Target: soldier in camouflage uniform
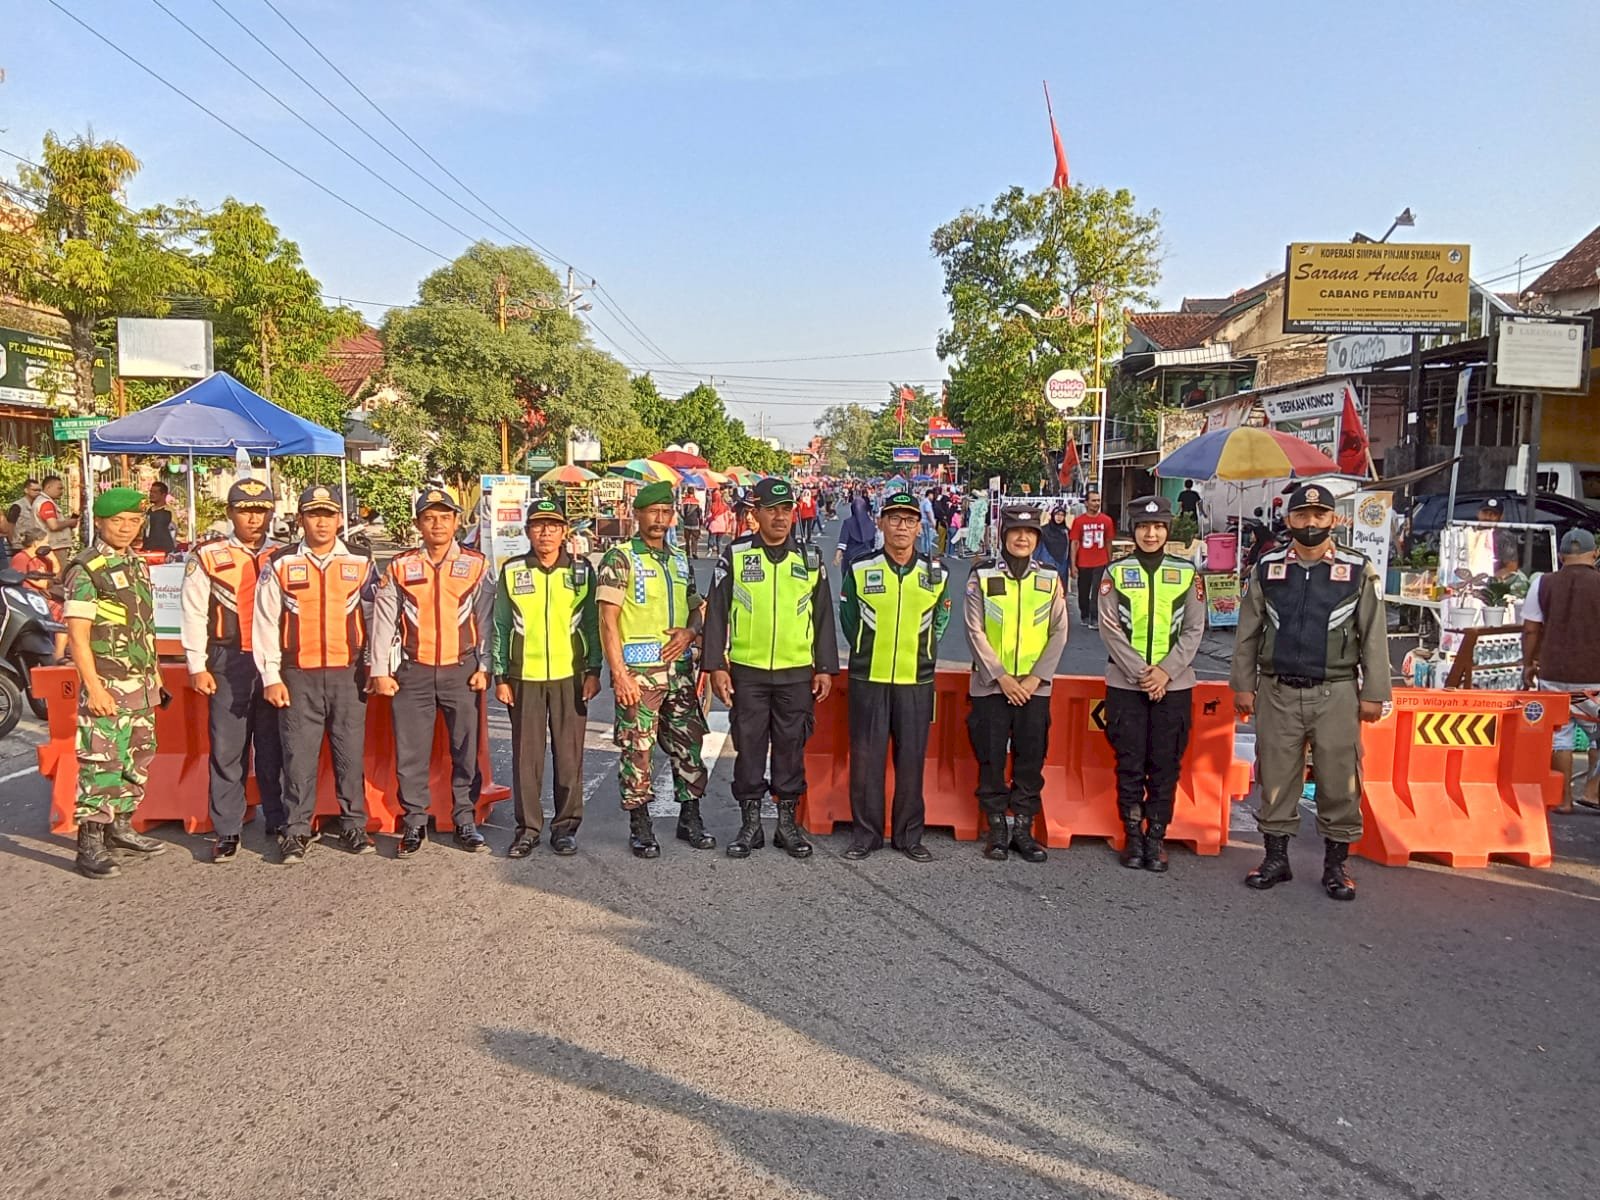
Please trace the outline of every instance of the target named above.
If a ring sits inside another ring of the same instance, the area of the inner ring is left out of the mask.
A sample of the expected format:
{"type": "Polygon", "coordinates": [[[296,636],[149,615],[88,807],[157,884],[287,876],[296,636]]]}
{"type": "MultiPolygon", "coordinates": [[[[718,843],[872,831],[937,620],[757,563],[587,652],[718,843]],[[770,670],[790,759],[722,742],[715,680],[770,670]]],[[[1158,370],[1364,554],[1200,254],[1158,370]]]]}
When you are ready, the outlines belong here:
{"type": "Polygon", "coordinates": [[[666,535],[674,516],[671,487],[659,482],[642,488],[633,501],[639,532],[630,542],[607,552],[599,567],[596,594],[600,610],[601,640],[615,692],[616,712],[615,738],[622,752],[618,773],[622,804],[630,819],[630,845],[637,858],[656,858],[661,853],[652,829],[648,805],[652,797],[651,752],[658,743],[671,760],[675,794],[680,806],[676,836],[698,849],[715,848],[715,839],[704,830],[699,806],[709,780],[700,749],[708,728],[696,694],[692,647],[700,634],[704,608],[686,557],[666,545],[666,535]]]}
{"type": "Polygon", "coordinates": [[[68,566],[64,582],[69,651],[81,679],[77,750],[79,774],[75,818],[78,827],[76,869],[86,877],[100,879],[120,874],[111,848],[149,856],[165,852],[164,844],[134,832],[130,818],[143,797],[149,768],[155,752],[155,709],[162,699],[156,655],[152,587],[144,560],[130,549],[143,527],[143,494],[132,488],[114,488],[98,496],[93,505],[95,539],[68,566]]]}

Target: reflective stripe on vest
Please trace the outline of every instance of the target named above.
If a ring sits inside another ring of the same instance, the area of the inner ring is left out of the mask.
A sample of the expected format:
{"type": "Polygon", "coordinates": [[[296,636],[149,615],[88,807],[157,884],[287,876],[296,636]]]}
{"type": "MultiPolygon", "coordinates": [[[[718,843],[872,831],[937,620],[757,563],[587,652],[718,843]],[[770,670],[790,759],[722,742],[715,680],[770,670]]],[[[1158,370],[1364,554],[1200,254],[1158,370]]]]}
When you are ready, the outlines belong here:
{"type": "Polygon", "coordinates": [[[460,548],[458,553],[435,565],[424,550],[409,551],[396,557],[388,567],[391,582],[398,590],[401,640],[406,660],[429,666],[457,666],[478,645],[479,633],[474,604],[476,590],[487,571],[487,559],[475,550],[460,548]]]}
{"type": "Polygon", "coordinates": [[[732,604],[730,608],[729,661],[766,671],[813,666],[813,617],[811,601],[820,570],[809,570],[804,553],[791,548],[780,562],[772,564],[760,542],[746,546],[736,545],[732,553],[732,604]]]}
{"type": "Polygon", "coordinates": [[[1133,649],[1149,664],[1158,664],[1164,659],[1178,638],[1182,625],[1187,594],[1194,585],[1195,569],[1190,561],[1168,555],[1153,573],[1145,571],[1136,558],[1128,557],[1117,560],[1107,568],[1111,584],[1117,592],[1119,615],[1133,649]]]}
{"type": "Polygon", "coordinates": [[[211,642],[249,652],[252,648],[252,625],[255,594],[262,556],[269,555],[275,547],[265,546],[257,553],[241,545],[225,542],[202,546],[197,551],[200,570],[206,575],[210,585],[206,631],[211,642]]]}
{"type": "Polygon", "coordinates": [[[1016,677],[1028,674],[1037,663],[1049,640],[1049,619],[1058,580],[1056,572],[1033,567],[1019,581],[1003,568],[980,568],[978,573],[983,601],[985,634],[1007,674],[1016,677]]]}
{"type": "Polygon", "coordinates": [[[943,588],[943,568],[922,558],[904,576],[897,571],[881,552],[858,560],[851,569],[860,611],[860,624],[851,656],[851,675],[879,683],[907,684],[932,681],[934,670],[933,620],[943,588]]]}
{"type": "Polygon", "coordinates": [[[585,562],[546,571],[521,559],[505,564],[504,578],[512,610],[512,634],[507,663],[515,678],[526,681],[546,682],[570,678],[576,673],[577,658],[575,643],[580,631],[583,600],[592,586],[585,562]]]}
{"type": "Polygon", "coordinates": [[[663,665],[661,656],[666,629],[681,627],[688,620],[689,564],[684,554],[673,552],[665,562],[651,554],[641,555],[630,546],[626,550],[630,563],[630,584],[618,613],[618,630],[622,643],[623,661],[627,666],[645,668],[663,665]]]}
{"type": "Polygon", "coordinates": [[[335,554],[321,568],[308,554],[284,552],[271,559],[271,568],[277,578],[282,596],[280,635],[284,664],[304,670],[353,666],[362,656],[367,630],[361,595],[371,568],[366,558],[335,554]]]}

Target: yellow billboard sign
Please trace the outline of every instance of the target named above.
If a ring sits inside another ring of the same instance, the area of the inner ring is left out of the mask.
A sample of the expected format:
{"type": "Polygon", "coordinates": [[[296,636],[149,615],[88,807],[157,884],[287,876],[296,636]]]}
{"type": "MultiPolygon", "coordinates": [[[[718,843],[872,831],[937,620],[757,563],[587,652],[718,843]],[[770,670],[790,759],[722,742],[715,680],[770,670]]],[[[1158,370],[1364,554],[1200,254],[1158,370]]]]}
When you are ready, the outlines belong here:
{"type": "Polygon", "coordinates": [[[1287,247],[1284,331],[1288,333],[1465,333],[1470,309],[1469,246],[1456,244],[1323,243],[1299,242],[1287,247]]]}

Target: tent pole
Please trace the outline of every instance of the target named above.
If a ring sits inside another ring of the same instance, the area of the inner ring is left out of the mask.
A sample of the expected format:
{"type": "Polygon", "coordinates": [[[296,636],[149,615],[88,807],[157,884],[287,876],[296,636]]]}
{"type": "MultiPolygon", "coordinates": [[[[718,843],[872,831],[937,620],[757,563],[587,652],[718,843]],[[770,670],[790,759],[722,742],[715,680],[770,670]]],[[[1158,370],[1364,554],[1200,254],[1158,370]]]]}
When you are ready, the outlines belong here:
{"type": "Polygon", "coordinates": [[[340,463],[341,502],[345,526],[348,528],[350,517],[350,513],[347,478],[347,459],[341,455],[340,463]]]}
{"type": "Polygon", "coordinates": [[[191,546],[198,541],[196,525],[196,498],[195,493],[196,483],[194,471],[194,457],[192,449],[188,455],[188,481],[187,492],[188,498],[189,538],[191,546]]]}

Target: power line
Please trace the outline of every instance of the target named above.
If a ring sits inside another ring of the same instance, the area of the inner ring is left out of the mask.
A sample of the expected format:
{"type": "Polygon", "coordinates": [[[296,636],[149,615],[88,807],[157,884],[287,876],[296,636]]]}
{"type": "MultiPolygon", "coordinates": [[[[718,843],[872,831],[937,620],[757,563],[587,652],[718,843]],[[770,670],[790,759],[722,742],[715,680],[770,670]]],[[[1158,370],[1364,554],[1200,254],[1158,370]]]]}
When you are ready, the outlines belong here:
{"type": "Polygon", "coordinates": [[[163,0],[149,0],[154,5],[269,99],[329,145],[385,187],[423,213],[471,243],[478,240],[476,236],[462,229],[411,196],[359,158],[271,90],[170,9],[163,0]]]}
{"type": "MultiPolygon", "coordinates": [[[[672,365],[707,366],[773,364],[885,357],[935,351],[936,347],[929,346],[902,349],[830,355],[813,355],[760,359],[722,360],[686,360],[672,365]]],[[[662,364],[645,364],[657,366],[662,364]]]]}
{"type": "Polygon", "coordinates": [[[211,0],[212,4],[259,46],[370,142],[426,186],[474,220],[482,222],[499,234],[515,241],[515,236],[504,228],[463,204],[398,155],[290,63],[219,0],[211,0]]]}
{"type": "Polygon", "coordinates": [[[117,44],[56,0],[46,1],[92,36],[165,87],[260,151],[279,165],[340,204],[419,249],[446,262],[452,261],[448,256],[408,235],[333,190],[295,166],[189,94],[117,44]]]}

